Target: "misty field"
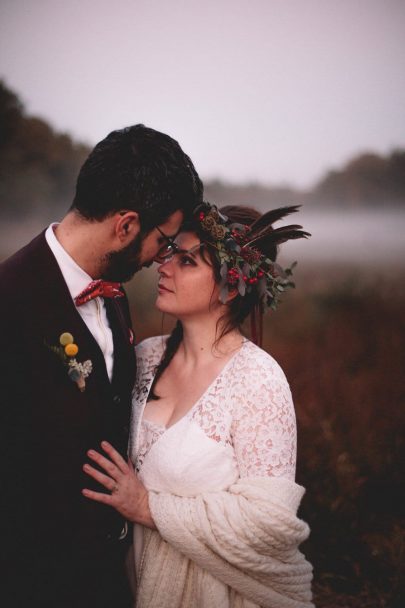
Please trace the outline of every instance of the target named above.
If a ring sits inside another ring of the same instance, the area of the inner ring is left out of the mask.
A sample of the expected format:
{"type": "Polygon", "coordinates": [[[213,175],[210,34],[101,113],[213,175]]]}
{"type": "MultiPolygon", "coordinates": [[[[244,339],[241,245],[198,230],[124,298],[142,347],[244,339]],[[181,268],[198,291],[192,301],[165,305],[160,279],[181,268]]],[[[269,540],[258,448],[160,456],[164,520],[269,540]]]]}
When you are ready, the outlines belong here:
{"type": "MultiPolygon", "coordinates": [[[[384,269],[364,272],[342,267],[328,266],[297,271],[297,289],[287,294],[278,311],[265,318],[264,346],[281,364],[290,382],[296,407],[299,434],[297,482],[307,487],[300,514],[311,526],[311,537],[301,548],[314,565],[314,597],[317,608],[402,608],[405,604],[405,532],[404,501],[405,385],[403,368],[405,361],[405,271],[384,269]]],[[[153,310],[153,277],[151,273],[145,278],[136,278],[130,285],[130,297],[134,305],[132,313],[138,339],[170,330],[172,323],[153,310]]]]}

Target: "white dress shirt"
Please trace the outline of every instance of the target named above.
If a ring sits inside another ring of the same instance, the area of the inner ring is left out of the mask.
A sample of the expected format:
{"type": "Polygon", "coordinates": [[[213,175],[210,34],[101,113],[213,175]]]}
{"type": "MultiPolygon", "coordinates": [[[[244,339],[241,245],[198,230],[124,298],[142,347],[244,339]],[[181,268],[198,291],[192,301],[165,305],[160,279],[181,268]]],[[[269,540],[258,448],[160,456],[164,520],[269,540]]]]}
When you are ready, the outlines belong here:
{"type": "MultiPolygon", "coordinates": [[[[97,297],[93,299],[77,308],[78,313],[80,314],[99,346],[104,356],[108,375],[111,382],[113,370],[113,341],[112,332],[107,318],[106,309],[103,298],[97,297]]],[[[59,266],[73,301],[88,285],[94,279],[81,268],[64,249],[57,239],[54,230],[58,223],[53,223],[47,229],[45,235],[46,240],[59,266]]],[[[70,328],[65,328],[67,332],[70,328]]]]}

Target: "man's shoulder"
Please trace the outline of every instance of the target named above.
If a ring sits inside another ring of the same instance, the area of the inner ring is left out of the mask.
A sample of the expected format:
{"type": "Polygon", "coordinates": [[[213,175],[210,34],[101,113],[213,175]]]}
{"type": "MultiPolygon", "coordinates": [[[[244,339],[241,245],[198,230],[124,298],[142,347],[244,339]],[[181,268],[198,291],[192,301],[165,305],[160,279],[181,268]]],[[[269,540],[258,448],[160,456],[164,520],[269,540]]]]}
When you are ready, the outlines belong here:
{"type": "Polygon", "coordinates": [[[38,261],[38,253],[45,250],[46,246],[45,232],[42,232],[31,241],[13,254],[0,263],[0,277],[9,278],[14,278],[17,272],[32,275],[32,267],[36,265],[38,261]]]}
{"type": "Polygon", "coordinates": [[[37,280],[46,273],[48,251],[44,233],[41,233],[30,242],[8,258],[0,263],[0,298],[3,306],[11,312],[14,307],[27,300],[27,293],[34,293],[37,280]]]}

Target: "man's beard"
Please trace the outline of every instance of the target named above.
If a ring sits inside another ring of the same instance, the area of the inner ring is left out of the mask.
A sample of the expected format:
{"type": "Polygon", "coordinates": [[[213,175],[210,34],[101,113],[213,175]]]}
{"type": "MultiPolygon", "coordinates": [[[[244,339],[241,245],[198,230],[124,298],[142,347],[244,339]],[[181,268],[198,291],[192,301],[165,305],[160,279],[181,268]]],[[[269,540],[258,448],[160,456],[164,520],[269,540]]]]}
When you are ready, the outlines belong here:
{"type": "Polygon", "coordinates": [[[139,233],[130,244],[118,251],[111,251],[106,254],[102,261],[102,267],[101,278],[105,280],[124,283],[128,281],[141,269],[143,265],[140,260],[143,240],[143,235],[139,233]]]}

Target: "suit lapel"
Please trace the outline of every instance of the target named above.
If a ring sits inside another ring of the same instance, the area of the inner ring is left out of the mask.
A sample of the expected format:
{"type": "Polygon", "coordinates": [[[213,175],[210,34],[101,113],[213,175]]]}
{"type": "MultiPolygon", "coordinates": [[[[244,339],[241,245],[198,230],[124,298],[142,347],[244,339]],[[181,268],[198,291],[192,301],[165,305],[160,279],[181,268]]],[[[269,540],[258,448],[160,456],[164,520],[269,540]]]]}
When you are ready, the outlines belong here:
{"type": "Polygon", "coordinates": [[[124,317],[124,313],[122,308],[121,299],[105,299],[105,304],[108,318],[113,335],[114,349],[113,385],[128,384],[133,385],[136,364],[134,347],[131,343],[130,338],[130,328],[124,317]]]}
{"type": "Polygon", "coordinates": [[[34,305],[39,328],[42,333],[44,340],[51,345],[57,345],[61,333],[70,332],[79,348],[77,359],[81,362],[90,359],[94,365],[89,381],[97,379],[97,383],[103,391],[112,396],[113,385],[118,386],[122,383],[131,391],[134,379],[136,362],[135,357],[134,347],[130,340],[129,314],[126,298],[110,300],[105,300],[107,313],[113,336],[114,354],[113,383],[109,380],[104,356],[97,342],[79,313],[73,301],[58,264],[47,243],[44,232],[29,245],[32,249],[33,271],[35,275],[36,295],[34,305]]]}
{"type": "Polygon", "coordinates": [[[73,301],[60,269],[46,241],[43,232],[39,238],[36,260],[40,269],[39,276],[39,295],[36,303],[37,309],[37,318],[41,320],[45,340],[52,345],[57,345],[61,333],[68,332],[72,334],[75,342],[80,349],[77,358],[80,362],[89,359],[94,363],[92,375],[96,376],[103,386],[110,385],[103,354],[97,342],[79,313],[73,301]]]}

